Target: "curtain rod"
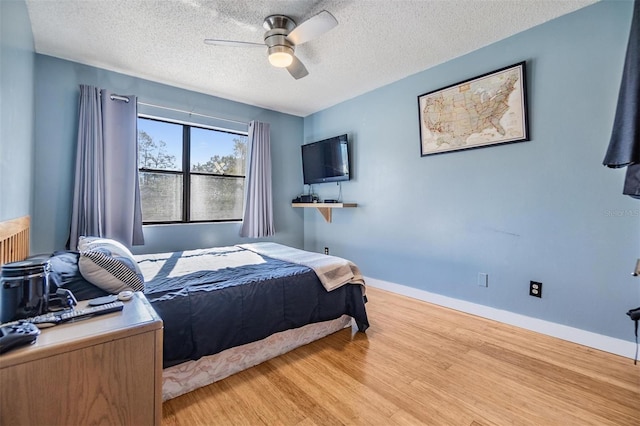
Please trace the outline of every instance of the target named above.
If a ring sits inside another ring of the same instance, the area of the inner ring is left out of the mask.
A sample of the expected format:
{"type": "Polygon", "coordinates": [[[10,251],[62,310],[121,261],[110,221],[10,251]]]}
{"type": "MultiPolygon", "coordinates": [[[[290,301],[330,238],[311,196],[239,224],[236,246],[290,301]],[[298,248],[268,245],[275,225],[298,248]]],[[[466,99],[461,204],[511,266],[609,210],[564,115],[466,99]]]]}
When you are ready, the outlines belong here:
{"type": "MultiPolygon", "coordinates": [[[[246,125],[247,127],[250,123],[213,116],[182,110],[168,107],[152,104],[138,101],[137,104],[176,112],[208,118],[239,124],[246,125]]],[[[114,94],[110,95],[110,99],[115,100],[119,100],[124,101],[128,103],[130,101],[128,97],[114,94]]]]}

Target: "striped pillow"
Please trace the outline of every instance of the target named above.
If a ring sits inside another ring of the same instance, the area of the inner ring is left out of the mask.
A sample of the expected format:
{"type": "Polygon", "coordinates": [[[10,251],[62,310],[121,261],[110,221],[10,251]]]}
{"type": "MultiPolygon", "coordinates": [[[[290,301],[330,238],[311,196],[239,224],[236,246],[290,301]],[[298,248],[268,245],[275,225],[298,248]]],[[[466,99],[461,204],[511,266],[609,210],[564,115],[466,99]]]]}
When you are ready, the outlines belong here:
{"type": "Polygon", "coordinates": [[[130,251],[121,244],[115,241],[102,238],[87,240],[83,241],[79,241],[80,257],[78,264],[80,272],[85,279],[91,283],[110,293],[118,293],[123,290],[144,291],[144,282],[141,272],[130,251]]]}

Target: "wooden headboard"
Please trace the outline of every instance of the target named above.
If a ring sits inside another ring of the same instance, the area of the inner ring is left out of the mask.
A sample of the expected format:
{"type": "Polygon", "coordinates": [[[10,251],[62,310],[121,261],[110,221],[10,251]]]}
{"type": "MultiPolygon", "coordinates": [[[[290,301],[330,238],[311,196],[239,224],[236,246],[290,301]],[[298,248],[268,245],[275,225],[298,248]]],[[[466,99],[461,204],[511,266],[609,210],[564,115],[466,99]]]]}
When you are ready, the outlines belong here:
{"type": "Polygon", "coordinates": [[[30,219],[29,215],[16,219],[0,222],[0,265],[7,263],[26,259],[29,255],[29,243],[30,219]]]}

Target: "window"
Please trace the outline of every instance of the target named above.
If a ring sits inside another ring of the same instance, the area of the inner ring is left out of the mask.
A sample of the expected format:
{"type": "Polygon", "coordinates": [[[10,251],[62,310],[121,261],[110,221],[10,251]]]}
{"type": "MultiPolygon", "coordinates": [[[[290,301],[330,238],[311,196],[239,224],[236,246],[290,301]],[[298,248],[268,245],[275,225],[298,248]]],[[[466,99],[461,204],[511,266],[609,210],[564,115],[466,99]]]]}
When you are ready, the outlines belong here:
{"type": "Polygon", "coordinates": [[[219,222],[241,220],[243,205],[247,135],[242,133],[205,128],[189,124],[164,121],[140,116],[138,120],[138,161],[143,223],[219,222]]]}

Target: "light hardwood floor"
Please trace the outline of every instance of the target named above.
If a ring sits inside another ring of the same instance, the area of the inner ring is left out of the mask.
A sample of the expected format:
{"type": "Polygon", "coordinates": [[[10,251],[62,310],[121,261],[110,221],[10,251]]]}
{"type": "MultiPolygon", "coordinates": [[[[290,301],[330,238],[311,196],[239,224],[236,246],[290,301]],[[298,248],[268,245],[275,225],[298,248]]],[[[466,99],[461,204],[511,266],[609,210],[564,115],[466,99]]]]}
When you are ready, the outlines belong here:
{"type": "Polygon", "coordinates": [[[369,287],[367,308],[371,326],[365,335],[344,330],[221,381],[164,403],[162,422],[166,425],[440,425],[640,425],[640,364],[634,367],[633,360],[394,294],[369,287]]]}

